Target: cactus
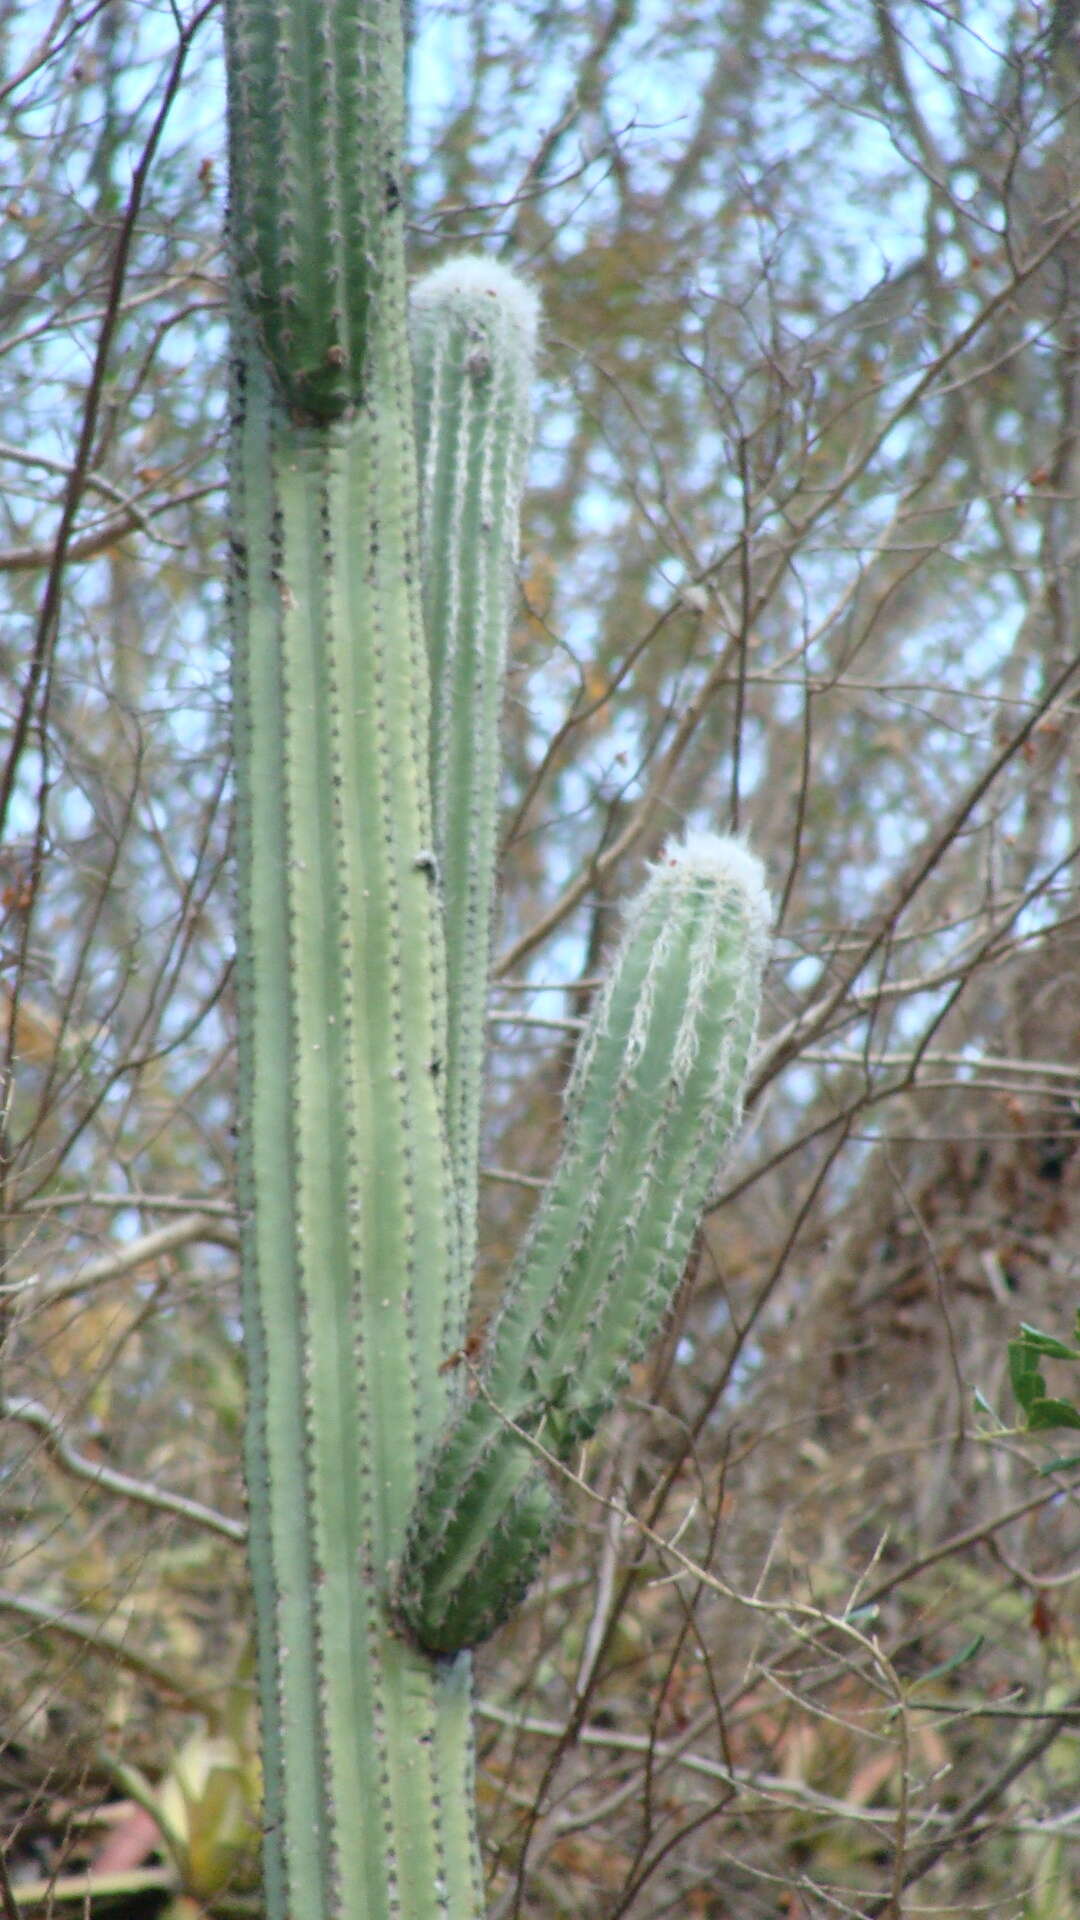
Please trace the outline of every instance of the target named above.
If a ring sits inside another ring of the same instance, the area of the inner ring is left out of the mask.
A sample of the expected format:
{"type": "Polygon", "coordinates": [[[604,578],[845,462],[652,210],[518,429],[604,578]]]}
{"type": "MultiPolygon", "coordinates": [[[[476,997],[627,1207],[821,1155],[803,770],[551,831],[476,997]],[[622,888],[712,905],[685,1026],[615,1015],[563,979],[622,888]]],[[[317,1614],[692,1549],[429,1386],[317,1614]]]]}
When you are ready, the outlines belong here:
{"type": "Polygon", "coordinates": [[[231,0],[228,40],[235,279],[234,588],[244,1309],[249,1365],[248,1475],[263,1731],[268,1912],[280,1918],[477,1913],[480,1901],[473,1818],[468,1668],[437,1666],[402,1637],[390,1613],[389,1568],[399,1552],[421,1461],[447,1409],[447,1385],[438,1372],[463,1289],[438,1076],[445,1045],[444,964],[435,890],[420,857],[431,842],[426,694],[401,212],[386,189],[400,150],[402,50],[397,6],[231,0]],[[310,227],[329,230],[305,264],[295,249],[310,227]],[[337,132],[324,142],[310,122],[325,115],[337,132]]]}
{"type": "Polygon", "coordinates": [[[557,1501],[535,1444],[560,1454],[593,1428],[676,1285],[722,1140],[734,1123],[753,1023],[763,938],[760,887],[750,858],[693,838],[661,864],[633,915],[569,1092],[568,1146],[499,1320],[479,1397],[442,1364],[461,1339],[474,1232],[483,1005],[493,885],[499,696],[535,317],[533,298],[501,270],[475,264],[430,277],[414,306],[418,412],[413,416],[400,195],[403,105],[400,0],[227,0],[234,362],[232,476],[242,1267],[248,1378],[247,1468],[265,1788],[265,1899],[270,1920],[467,1920],[482,1904],[473,1808],[469,1657],[442,1658],[489,1633],[527,1586],[557,1520],[557,1501]],[[425,558],[421,564],[416,435],[421,445],[425,558]]]}
{"type": "Polygon", "coordinates": [[[469,257],[449,261],[423,278],[412,292],[411,321],[422,526],[423,613],[432,691],[430,772],[436,858],[447,943],[448,1011],[446,1095],[449,1147],[462,1219],[463,1257],[470,1266],[475,1232],[484,1030],[495,873],[500,721],[511,586],[529,430],[530,396],[537,328],[537,298],[519,277],[497,263],[469,257]]]}
{"type": "Polygon", "coordinates": [[[756,1021],[769,911],[760,863],[736,841],[698,832],[668,847],[629,914],[624,937],[583,1037],[567,1093],[566,1143],[488,1341],[477,1397],[456,1417],[427,1470],[401,1574],[400,1607],[420,1642],[443,1653],[484,1639],[510,1612],[545,1549],[554,1518],[554,1500],[529,1439],[564,1460],[595,1431],[630,1367],[646,1346],[684,1272],[692,1240],[723,1154],[737,1125],[756,1021]]]}

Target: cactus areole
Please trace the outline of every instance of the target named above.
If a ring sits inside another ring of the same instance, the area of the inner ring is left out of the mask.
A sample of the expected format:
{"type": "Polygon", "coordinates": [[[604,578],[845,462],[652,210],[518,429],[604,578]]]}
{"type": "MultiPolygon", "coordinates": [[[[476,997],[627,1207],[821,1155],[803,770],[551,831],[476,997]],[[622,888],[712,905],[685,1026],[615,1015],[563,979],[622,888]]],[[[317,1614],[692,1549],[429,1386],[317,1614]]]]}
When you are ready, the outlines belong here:
{"type": "Polygon", "coordinates": [[[270,1920],[478,1920],[483,1905],[474,1812],[469,1648],[497,1628],[525,1593],[556,1528],[558,1462],[594,1430],[665,1311],[738,1114],[757,1010],[768,910],[758,862],[735,844],[698,833],[667,849],[633,905],[568,1090],[565,1150],[512,1276],[474,1389],[444,1363],[464,1338],[475,1226],[484,1004],[494,884],[499,714],[537,322],[535,296],[508,270],[477,259],[440,266],[406,299],[402,206],[402,42],[398,0],[227,0],[233,347],[232,521],[243,1299],[248,1373],[247,1469],[265,1781],[265,1899],[270,1920]]]}

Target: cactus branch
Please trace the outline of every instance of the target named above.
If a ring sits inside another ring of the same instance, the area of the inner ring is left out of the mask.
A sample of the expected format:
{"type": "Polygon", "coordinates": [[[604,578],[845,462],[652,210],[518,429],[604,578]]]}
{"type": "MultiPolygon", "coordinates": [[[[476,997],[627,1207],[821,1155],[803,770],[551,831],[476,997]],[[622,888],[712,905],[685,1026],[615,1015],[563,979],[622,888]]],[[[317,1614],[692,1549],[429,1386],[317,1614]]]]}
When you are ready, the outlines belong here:
{"type": "Polygon", "coordinates": [[[455,1418],[428,1465],[413,1519],[399,1587],[399,1607],[420,1644],[445,1652],[470,1643],[507,1616],[545,1551],[553,1523],[552,1495],[545,1510],[531,1437],[564,1460],[593,1433],[656,1328],[684,1273],[690,1247],[725,1151],[738,1125],[757,1019],[770,909],[759,862],[737,842],[697,832],[667,849],[629,913],[623,940],[584,1033],[567,1095],[566,1142],[489,1339],[480,1374],[481,1393],[455,1418]],[[499,1539],[498,1564],[479,1562],[478,1541],[489,1536],[499,1539]],[[500,1569],[512,1571],[500,1591],[500,1569]]]}
{"type": "Polygon", "coordinates": [[[530,397],[537,329],[537,297],[513,271],[487,259],[468,257],[450,260],[423,278],[412,291],[410,328],[415,388],[422,531],[423,609],[432,688],[431,773],[435,850],[447,941],[448,1001],[446,1104],[449,1145],[461,1210],[465,1265],[471,1269],[476,1214],[482,1077],[495,876],[500,727],[510,603],[530,416],[530,397]]]}

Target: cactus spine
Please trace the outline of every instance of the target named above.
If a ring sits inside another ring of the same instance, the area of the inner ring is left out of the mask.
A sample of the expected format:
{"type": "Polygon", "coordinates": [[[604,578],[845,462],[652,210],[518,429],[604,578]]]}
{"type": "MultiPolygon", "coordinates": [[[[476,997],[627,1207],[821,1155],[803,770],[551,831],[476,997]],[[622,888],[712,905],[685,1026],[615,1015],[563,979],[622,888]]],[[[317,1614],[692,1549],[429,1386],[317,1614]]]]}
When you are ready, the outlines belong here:
{"type": "Polygon", "coordinates": [[[555,1525],[558,1501],[533,1443],[561,1455],[592,1431],[677,1284],[720,1149],[735,1124],[754,1026],[766,909],[757,864],[744,851],[699,835],[665,855],[637,905],[586,1036],[568,1096],[567,1146],[498,1318],[478,1396],[443,1369],[464,1324],[476,1194],[482,1025],[494,867],[498,715],[536,306],[514,277],[477,261],[439,271],[420,287],[412,321],[419,405],[413,423],[399,186],[403,114],[400,0],[227,0],[232,252],[234,267],[233,591],[244,1314],[249,1367],[247,1464],[263,1732],[268,1920],[476,1920],[481,1886],[473,1821],[469,1657],[445,1659],[491,1632],[528,1585],[555,1525]],[[414,428],[422,448],[424,561],[422,566],[414,428]]]}
{"type": "Polygon", "coordinates": [[[506,1617],[535,1568],[552,1528],[554,1500],[529,1439],[565,1459],[594,1432],[677,1287],[721,1157],[738,1123],[757,1015],[770,909],[759,862],[737,842],[698,832],[667,849],[630,912],[623,940],[581,1042],[566,1101],[566,1143],[490,1336],[477,1396],[459,1413],[429,1465],[402,1570],[399,1604],[420,1642],[444,1653],[481,1640],[506,1617]]]}

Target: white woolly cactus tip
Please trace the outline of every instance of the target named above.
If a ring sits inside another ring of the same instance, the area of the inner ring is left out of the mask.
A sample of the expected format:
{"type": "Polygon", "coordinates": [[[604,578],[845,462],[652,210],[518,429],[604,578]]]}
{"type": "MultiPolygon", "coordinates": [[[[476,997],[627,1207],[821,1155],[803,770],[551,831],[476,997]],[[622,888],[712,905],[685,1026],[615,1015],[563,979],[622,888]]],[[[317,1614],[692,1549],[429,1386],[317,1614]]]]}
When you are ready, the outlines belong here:
{"type": "Polygon", "coordinates": [[[439,304],[451,305],[483,315],[485,303],[497,303],[504,324],[519,335],[526,351],[532,353],[540,320],[540,301],[534,289],[509,267],[482,255],[467,255],[448,259],[420,279],[412,289],[411,299],[414,312],[419,314],[439,304]]]}
{"type": "Polygon", "coordinates": [[[721,887],[738,891],[744,896],[749,910],[767,926],[771,921],[773,911],[763,863],[741,840],[701,829],[688,829],[682,838],[668,841],[652,870],[654,874],[661,874],[674,868],[682,870],[687,880],[702,878],[711,880],[721,887]]]}

